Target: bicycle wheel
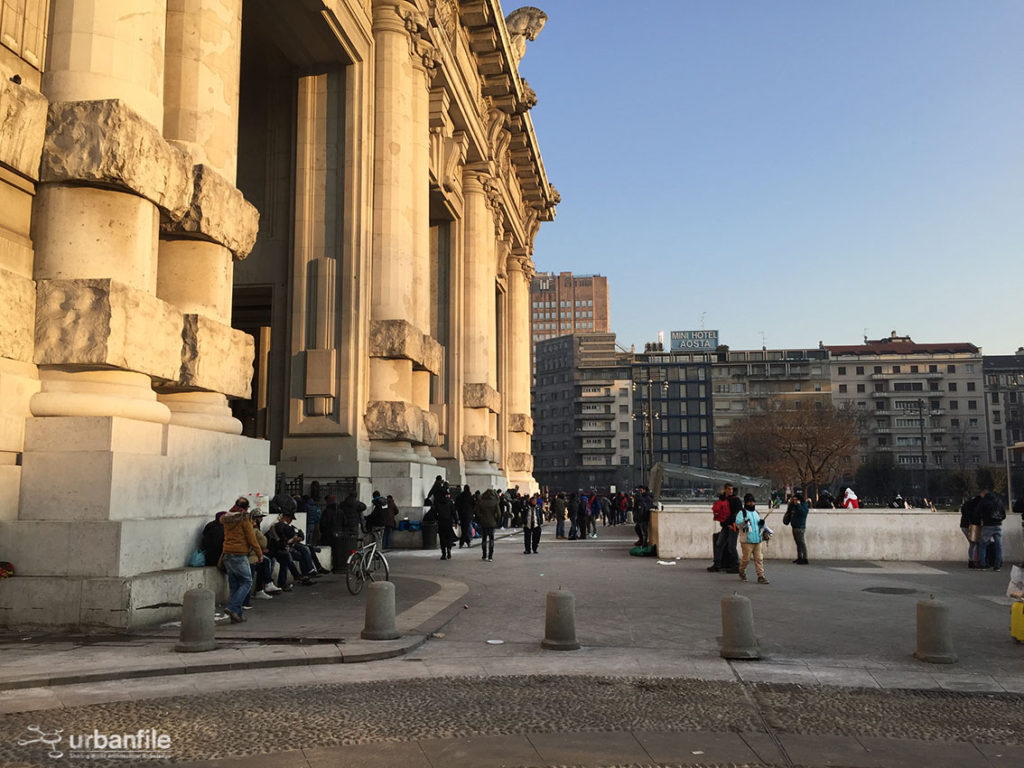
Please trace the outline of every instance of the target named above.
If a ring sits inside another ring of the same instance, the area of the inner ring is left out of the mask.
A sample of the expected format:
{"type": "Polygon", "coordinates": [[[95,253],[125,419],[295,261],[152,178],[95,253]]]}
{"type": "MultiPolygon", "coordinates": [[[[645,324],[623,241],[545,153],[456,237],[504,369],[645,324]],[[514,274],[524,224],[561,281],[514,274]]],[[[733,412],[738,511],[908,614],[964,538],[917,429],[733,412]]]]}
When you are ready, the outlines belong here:
{"type": "Polygon", "coordinates": [[[347,560],[346,569],[346,584],[348,589],[351,594],[356,595],[360,593],[363,587],[365,575],[362,555],[359,551],[352,553],[347,560]]]}
{"type": "Polygon", "coordinates": [[[386,559],[381,552],[375,551],[370,561],[367,573],[371,581],[389,581],[389,567],[386,559]]]}

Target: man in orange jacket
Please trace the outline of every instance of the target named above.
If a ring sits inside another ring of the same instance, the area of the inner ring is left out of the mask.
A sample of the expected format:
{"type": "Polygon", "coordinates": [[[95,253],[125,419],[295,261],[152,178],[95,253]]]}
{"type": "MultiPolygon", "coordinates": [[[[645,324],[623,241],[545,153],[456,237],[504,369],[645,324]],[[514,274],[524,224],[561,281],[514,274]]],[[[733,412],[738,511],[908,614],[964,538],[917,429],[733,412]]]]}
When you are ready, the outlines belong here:
{"type": "Polygon", "coordinates": [[[248,511],[249,503],[247,498],[239,497],[229,511],[220,517],[220,521],[224,528],[224,542],[221,562],[227,574],[230,596],[225,611],[233,623],[244,622],[243,603],[251,588],[252,582],[252,574],[249,562],[249,551],[259,552],[256,563],[262,562],[262,550],[255,536],[248,511]]]}

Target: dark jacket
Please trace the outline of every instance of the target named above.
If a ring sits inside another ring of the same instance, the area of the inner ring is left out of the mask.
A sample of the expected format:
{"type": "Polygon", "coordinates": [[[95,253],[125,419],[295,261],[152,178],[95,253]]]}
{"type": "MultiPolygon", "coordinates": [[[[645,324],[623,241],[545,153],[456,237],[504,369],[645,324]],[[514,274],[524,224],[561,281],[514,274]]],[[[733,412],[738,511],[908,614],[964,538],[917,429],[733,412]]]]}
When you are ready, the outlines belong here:
{"type": "Polygon", "coordinates": [[[385,509],[386,503],[385,497],[381,496],[376,496],[372,502],[372,509],[366,520],[366,529],[381,528],[385,527],[386,519],[385,509]]]}
{"type": "Polygon", "coordinates": [[[987,493],[981,500],[979,507],[979,512],[982,526],[1001,526],[1002,522],[1005,518],[1005,509],[1000,498],[991,493],[987,493]]]}
{"type": "Polygon", "coordinates": [[[469,490],[467,486],[458,496],[455,501],[456,511],[460,520],[460,524],[465,525],[471,523],[474,509],[474,500],[473,495],[469,490]]]}
{"type": "Polygon", "coordinates": [[[362,527],[363,513],[366,509],[366,505],[357,499],[354,495],[349,495],[341,504],[340,510],[341,514],[341,528],[346,531],[353,532],[359,531],[362,527]]]}
{"type": "Polygon", "coordinates": [[[493,489],[487,489],[482,495],[476,506],[476,516],[479,523],[482,528],[497,528],[498,526],[500,513],[497,495],[493,489]]]}
{"type": "Polygon", "coordinates": [[[212,521],[205,526],[202,533],[200,548],[204,551],[207,565],[216,565],[222,553],[224,541],[224,528],[219,519],[212,521]]]}
{"type": "Polygon", "coordinates": [[[332,539],[336,535],[340,535],[342,528],[342,519],[340,507],[337,502],[329,502],[326,505],[321,517],[319,525],[321,539],[325,541],[332,539]]]}
{"type": "Polygon", "coordinates": [[[809,503],[806,501],[801,501],[797,503],[789,502],[786,513],[790,515],[790,525],[796,529],[805,529],[807,519],[809,512],[809,503]]]}

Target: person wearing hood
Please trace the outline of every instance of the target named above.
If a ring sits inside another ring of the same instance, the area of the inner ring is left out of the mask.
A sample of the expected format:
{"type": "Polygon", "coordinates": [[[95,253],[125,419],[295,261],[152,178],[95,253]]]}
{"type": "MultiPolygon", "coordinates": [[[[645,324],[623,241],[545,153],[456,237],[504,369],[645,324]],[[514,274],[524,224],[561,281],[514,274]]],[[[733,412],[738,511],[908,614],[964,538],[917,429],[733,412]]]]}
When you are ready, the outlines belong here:
{"type": "Polygon", "coordinates": [[[742,555],[739,567],[739,577],[741,581],[747,581],[745,572],[748,562],[753,558],[758,584],[770,584],[765,575],[763,560],[762,543],[763,523],[756,508],[756,502],[753,494],[748,493],[744,496],[743,507],[737,514],[735,521],[738,529],[742,555]]]}
{"type": "Polygon", "coordinates": [[[476,507],[476,517],[480,528],[481,538],[482,560],[493,561],[494,541],[494,532],[498,525],[500,514],[499,499],[494,489],[488,488],[482,495],[476,507]]]}
{"type": "Polygon", "coordinates": [[[474,498],[469,486],[467,483],[455,500],[455,506],[458,517],[460,529],[459,548],[472,546],[472,524],[474,508],[474,498]]]}
{"type": "Polygon", "coordinates": [[[261,563],[263,558],[261,545],[254,534],[251,518],[248,513],[249,501],[244,497],[239,497],[229,511],[219,518],[224,531],[221,562],[227,574],[230,596],[225,610],[232,623],[245,622],[243,604],[251,589],[253,579],[249,561],[250,550],[257,552],[256,563],[261,563]]]}
{"type": "Polygon", "coordinates": [[[454,532],[454,526],[458,521],[458,516],[448,488],[444,487],[433,495],[432,511],[438,526],[438,535],[442,560],[451,559],[451,549],[457,538],[454,532]]]}

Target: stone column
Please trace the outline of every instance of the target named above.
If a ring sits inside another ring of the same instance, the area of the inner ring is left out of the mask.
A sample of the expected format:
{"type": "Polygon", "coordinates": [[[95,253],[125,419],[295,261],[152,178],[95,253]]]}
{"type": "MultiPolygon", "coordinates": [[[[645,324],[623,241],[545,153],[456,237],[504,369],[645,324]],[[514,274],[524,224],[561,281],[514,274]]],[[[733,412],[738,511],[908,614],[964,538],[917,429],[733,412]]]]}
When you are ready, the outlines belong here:
{"type": "MultiPolygon", "coordinates": [[[[119,357],[110,351],[113,343],[127,340],[118,326],[119,313],[130,310],[137,327],[151,320],[162,324],[161,308],[153,305],[157,277],[156,258],[159,216],[153,197],[186,203],[186,188],[180,164],[169,158],[167,169],[146,167],[145,144],[163,118],[163,64],[166,0],[53,0],[49,66],[43,78],[43,92],[51,101],[47,141],[43,152],[42,179],[33,215],[36,244],[34,275],[38,285],[37,329],[46,328],[36,360],[59,366],[76,366],[72,373],[41,365],[42,391],[33,397],[31,408],[34,415],[120,415],[127,409],[133,418],[162,423],[169,421],[168,407],[158,403],[146,377],[118,371],[133,368],[150,374],[176,376],[181,343],[171,359],[160,359],[168,340],[156,338],[150,350],[132,348],[119,357]],[[85,181],[121,182],[99,188],[85,181]],[[137,140],[124,145],[117,140],[126,136],[137,140]]],[[[127,342],[134,347],[147,333],[127,342]]],[[[154,335],[163,336],[167,329],[157,328],[154,335]]]]}
{"type": "Polygon", "coordinates": [[[533,462],[531,446],[532,424],[531,409],[530,322],[530,284],[533,274],[533,267],[524,251],[516,251],[507,259],[508,293],[508,325],[507,329],[508,347],[507,384],[509,411],[506,422],[508,433],[508,471],[510,484],[534,491],[538,487],[532,476],[533,462]]]}
{"type": "Polygon", "coordinates": [[[373,0],[373,29],[375,45],[375,134],[369,402],[365,419],[371,442],[371,476],[383,478],[399,505],[420,504],[434,476],[424,477],[424,466],[430,452],[416,449],[436,443],[438,432],[437,417],[429,411],[429,374],[440,370],[441,348],[427,333],[429,326],[429,180],[428,68],[433,64],[433,49],[423,38],[427,23],[425,15],[409,2],[373,0]]]}
{"type": "MultiPolygon", "coordinates": [[[[236,176],[241,25],[241,0],[167,0],[163,128],[165,137],[184,151],[202,179],[219,177],[216,187],[231,196],[236,176]]],[[[171,232],[159,242],[157,296],[178,308],[186,317],[205,317],[209,329],[218,329],[221,335],[230,338],[233,259],[231,251],[223,244],[171,232]]],[[[224,393],[181,391],[173,386],[162,387],[157,398],[171,410],[171,423],[239,434],[243,425],[233,418],[224,393]]],[[[224,200],[205,199],[207,206],[224,206],[224,200]]]]}
{"type": "Polygon", "coordinates": [[[464,383],[463,387],[464,425],[462,452],[465,461],[467,480],[471,486],[495,487],[498,483],[498,445],[493,417],[501,411],[499,394],[497,388],[495,281],[496,277],[495,226],[487,189],[493,182],[491,177],[479,169],[467,169],[463,175],[463,190],[465,205],[464,288],[463,367],[464,383]]]}

